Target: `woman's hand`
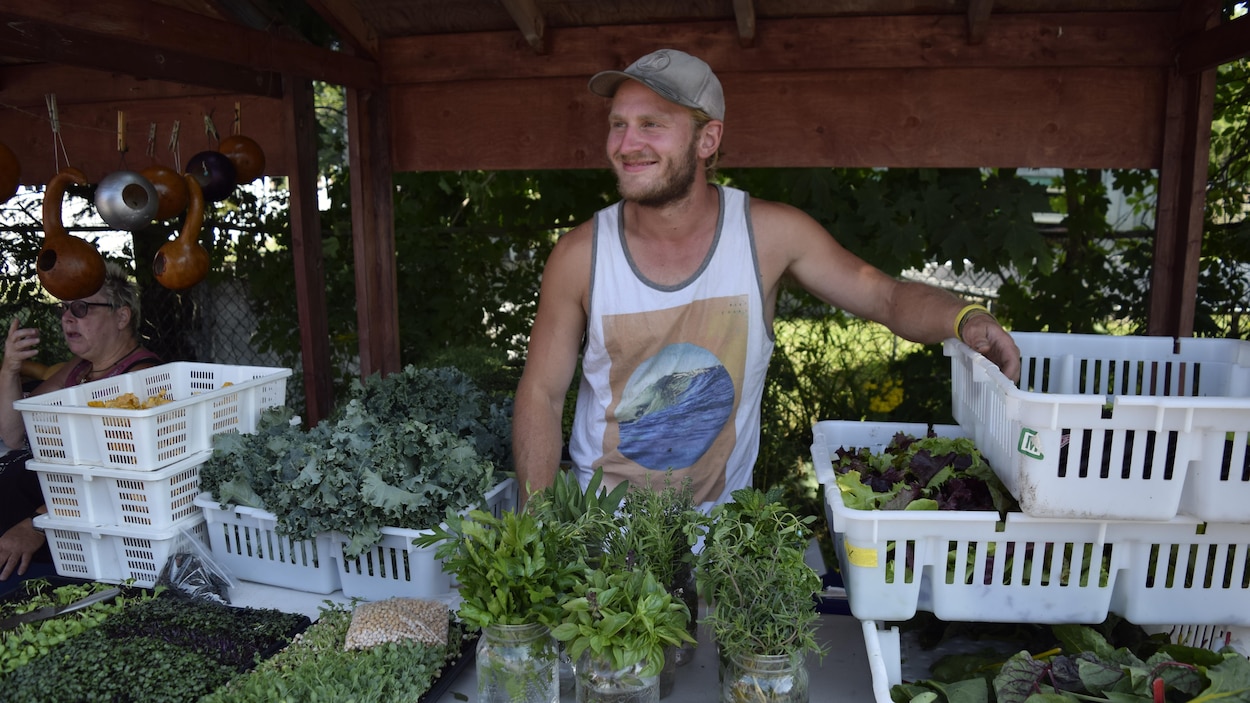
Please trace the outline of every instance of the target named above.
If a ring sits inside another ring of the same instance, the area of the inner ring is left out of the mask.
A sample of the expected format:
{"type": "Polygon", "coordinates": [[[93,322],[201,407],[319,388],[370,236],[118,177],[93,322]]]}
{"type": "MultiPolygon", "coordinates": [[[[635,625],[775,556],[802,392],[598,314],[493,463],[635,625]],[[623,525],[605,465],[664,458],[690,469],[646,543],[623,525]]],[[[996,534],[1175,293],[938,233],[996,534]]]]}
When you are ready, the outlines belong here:
{"type": "Polygon", "coordinates": [[[19,326],[21,321],[19,317],[15,317],[10,321],[6,338],[2,365],[0,369],[5,375],[12,377],[19,377],[21,370],[22,362],[37,356],[40,339],[39,330],[35,328],[25,328],[19,326]]]}
{"type": "Polygon", "coordinates": [[[11,574],[24,575],[32,560],[33,555],[45,544],[45,535],[34,529],[32,519],[28,518],[16,524],[0,536],[0,581],[8,579],[11,574]]]}

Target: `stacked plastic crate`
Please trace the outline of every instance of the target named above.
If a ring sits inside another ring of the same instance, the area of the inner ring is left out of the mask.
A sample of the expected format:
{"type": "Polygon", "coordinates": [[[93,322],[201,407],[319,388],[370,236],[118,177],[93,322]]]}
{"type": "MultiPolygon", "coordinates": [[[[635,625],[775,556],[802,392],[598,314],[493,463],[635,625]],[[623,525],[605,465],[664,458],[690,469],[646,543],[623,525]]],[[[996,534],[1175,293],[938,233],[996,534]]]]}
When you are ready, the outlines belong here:
{"type": "Polygon", "coordinates": [[[840,446],[882,449],[896,431],[923,434],[926,424],[821,422],[814,428],[813,461],[826,489],[827,509],[853,614],[866,622],[907,620],[922,609],[944,619],[989,622],[1094,623],[1112,611],[1146,627],[1190,626],[1188,632],[1218,631],[1239,636],[1250,621],[1250,475],[1250,345],[1234,340],[1016,333],[1023,360],[1020,384],[1011,383],[990,361],[953,339],[945,344],[951,360],[954,425],[937,427],[940,434],[971,437],[1024,511],[1001,521],[996,513],[932,513],[847,510],[833,479],[831,457],[840,446]]]}
{"type": "Polygon", "coordinates": [[[181,539],[196,539],[208,545],[204,514],[194,502],[199,492],[199,466],[211,455],[212,437],[226,431],[253,432],[262,409],[283,404],[289,369],[175,362],[18,401],[33,456],[26,467],[38,473],[48,512],[36,518],[35,525],[44,530],[59,575],[105,582],[152,586],[181,539]]]}

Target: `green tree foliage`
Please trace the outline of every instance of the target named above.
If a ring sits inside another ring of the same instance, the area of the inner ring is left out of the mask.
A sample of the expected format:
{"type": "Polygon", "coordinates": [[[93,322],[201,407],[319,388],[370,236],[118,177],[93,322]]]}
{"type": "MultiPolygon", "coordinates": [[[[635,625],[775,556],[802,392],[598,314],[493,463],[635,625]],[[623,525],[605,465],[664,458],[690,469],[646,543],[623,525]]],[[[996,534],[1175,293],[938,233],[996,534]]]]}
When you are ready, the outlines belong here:
{"type": "Polygon", "coordinates": [[[1033,224],[1033,213],[1048,210],[1045,189],[1015,176],[1013,169],[930,169],[753,169],[725,171],[725,180],[762,198],[787,202],[807,212],[828,229],[844,247],[888,273],[897,274],[909,268],[920,268],[930,261],[948,261],[958,274],[970,266],[986,270],[1035,268],[1050,271],[1052,254],[1033,224]]]}
{"type": "MultiPolygon", "coordinates": [[[[394,174],[394,230],[401,358],[405,364],[430,365],[467,353],[493,385],[514,386],[518,373],[500,374],[500,368],[523,347],[537,303],[537,283],[541,267],[560,233],[610,202],[615,192],[610,174],[574,171],[522,172],[469,171],[394,174]],[[494,362],[483,359],[483,349],[494,362]]],[[[318,93],[319,141],[324,206],[320,213],[327,307],[333,360],[339,371],[340,390],[353,374],[353,358],[359,345],[355,304],[355,267],[350,206],[350,176],[346,162],[345,110],[341,92],[322,86],[318,93]]],[[[258,240],[240,248],[240,268],[249,268],[254,298],[261,307],[263,325],[258,338],[259,345],[293,359],[300,341],[293,325],[295,311],[289,272],[292,267],[289,226],[257,234],[276,238],[271,246],[258,240]]]]}
{"type": "Polygon", "coordinates": [[[1106,321],[1116,316],[1115,297],[1110,297],[1101,283],[1114,270],[1116,263],[1112,256],[1112,227],[1107,221],[1108,197],[1101,171],[1068,169],[1063,172],[1058,194],[1052,200],[1053,210],[1065,215],[1062,228],[1050,236],[1049,246],[1056,265],[1050,268],[1034,267],[1018,267],[1016,276],[1007,278],[999,290],[1001,305],[996,312],[1018,330],[1091,333],[1099,331],[1106,321]]]}
{"type": "MultiPolygon", "coordinates": [[[[1122,332],[1144,334],[1149,320],[1149,290],[1154,251],[1154,228],[1133,232],[1116,231],[1107,221],[1106,183],[1097,170],[1067,170],[1055,184],[1054,210],[1065,215],[1061,228],[1047,236],[1058,265],[1049,271],[1022,268],[1003,285],[998,313],[1018,330],[1061,332],[1103,332],[1111,322],[1122,332]]],[[[1250,217],[1250,60],[1242,59],[1219,66],[1217,75],[1194,328],[1195,336],[1248,338],[1246,311],[1250,306],[1250,217]]],[[[1158,174],[1152,171],[1118,170],[1111,173],[1110,184],[1124,194],[1135,211],[1153,222],[1157,204],[1158,174]]]]}

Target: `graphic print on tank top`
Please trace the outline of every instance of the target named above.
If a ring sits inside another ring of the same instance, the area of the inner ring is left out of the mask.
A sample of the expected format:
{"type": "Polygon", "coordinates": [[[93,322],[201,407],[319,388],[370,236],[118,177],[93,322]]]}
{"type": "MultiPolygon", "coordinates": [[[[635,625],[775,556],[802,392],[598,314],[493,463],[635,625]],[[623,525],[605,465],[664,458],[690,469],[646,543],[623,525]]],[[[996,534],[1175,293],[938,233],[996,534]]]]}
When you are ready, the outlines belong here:
{"type": "Polygon", "coordinates": [[[746,295],[699,300],[676,308],[605,316],[603,322],[605,348],[611,360],[610,383],[612,391],[603,448],[603,461],[633,483],[648,484],[654,473],[673,470],[676,476],[691,475],[704,493],[715,496],[724,488],[724,468],[735,442],[734,416],[742,385],[746,358],[748,299],[746,295]]]}

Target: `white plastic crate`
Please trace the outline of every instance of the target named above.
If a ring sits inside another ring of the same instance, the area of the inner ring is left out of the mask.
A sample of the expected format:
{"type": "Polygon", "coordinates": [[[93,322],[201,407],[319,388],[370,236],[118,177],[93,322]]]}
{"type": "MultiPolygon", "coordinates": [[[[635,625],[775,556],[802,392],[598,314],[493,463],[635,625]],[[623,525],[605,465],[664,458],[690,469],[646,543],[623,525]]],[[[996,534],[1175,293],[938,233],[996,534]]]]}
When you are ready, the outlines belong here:
{"type": "MultiPolygon", "coordinates": [[[[1013,512],[1001,524],[996,511],[915,511],[853,510],[846,507],[834,479],[832,458],[840,446],[881,451],[897,431],[923,437],[929,426],[918,424],[823,421],[813,427],[812,457],[817,476],[825,487],[827,515],[852,613],[861,620],[905,621],[921,609],[946,620],[993,622],[1076,623],[1100,622],[1108,614],[1117,575],[1124,560],[1121,547],[1108,541],[1106,522],[1037,518],[1013,512]]],[[[957,437],[966,436],[958,426],[935,426],[939,436],[957,437]]]]}
{"type": "Polygon", "coordinates": [[[35,462],[149,471],[160,469],[201,451],[212,450],[212,437],[225,431],[253,432],[262,409],[283,405],[290,369],[175,362],[16,401],[13,406],[21,412],[35,462]],[[108,401],[130,392],[141,402],[162,392],[174,401],[150,408],[135,410],[90,407],[90,401],[108,401]]]}
{"type": "Polygon", "coordinates": [[[1236,340],[1031,333],[1014,333],[1022,358],[1021,382],[1017,388],[993,363],[956,339],[945,341],[945,353],[952,358],[952,411],[958,424],[972,434],[987,460],[1027,513],[1036,516],[1103,519],[1168,520],[1181,513],[1211,521],[1250,522],[1250,476],[1246,448],[1250,427],[1250,344],[1236,340]]]}
{"type": "Polygon", "coordinates": [[[149,472],[42,463],[32,460],[27,462],[26,469],[37,472],[49,515],[59,522],[84,526],[126,526],[164,529],[183,519],[200,514],[200,509],[193,503],[199,492],[199,468],[212,454],[208,451],[195,454],[165,468],[149,472]]]}
{"type": "Polygon", "coordinates": [[[225,509],[207,493],[200,493],[193,502],[202,511],[206,519],[210,549],[213,557],[233,576],[239,579],[313,593],[332,593],[340,588],[339,573],[332,560],[331,533],[325,532],[310,540],[296,540],[276,533],[276,515],[263,510],[242,506],[225,509]]]}
{"type": "MultiPolygon", "coordinates": [[[[383,527],[383,539],[357,557],[351,558],[344,555],[344,547],[351,541],[340,535],[333,535],[333,555],[339,566],[343,594],[348,597],[356,597],[371,601],[399,597],[427,598],[450,592],[453,586],[451,575],[443,571],[441,561],[435,557],[436,547],[415,547],[412,540],[431,531],[383,527]]],[[[507,510],[515,510],[517,505],[517,488],[515,479],[508,478],[491,489],[485,496],[487,508],[496,516],[507,510]]]]}
{"type": "Polygon", "coordinates": [[[47,514],[34,518],[34,524],[44,530],[57,573],[62,576],[111,583],[131,582],[133,586],[149,588],[154,586],[169,557],[176,552],[184,531],[207,545],[205,523],[203,516],[192,517],[164,529],[111,526],[88,527],[56,520],[47,514]]]}
{"type": "Polygon", "coordinates": [[[1167,622],[1188,625],[1250,626],[1250,525],[1233,523],[1203,523],[1193,518],[1179,518],[1165,523],[1145,524],[1122,523],[1111,525],[1110,537],[1126,548],[1126,567],[1116,581],[1111,608],[1131,621],[1141,623],[1167,622]]]}
{"type": "MultiPolygon", "coordinates": [[[[921,665],[915,652],[904,646],[899,627],[887,625],[881,622],[865,620],[861,623],[875,703],[893,703],[889,689],[905,681],[930,677],[926,667],[921,665]]],[[[1250,629],[1222,626],[1193,627],[1189,626],[1143,626],[1148,632],[1167,632],[1173,642],[1218,651],[1229,645],[1240,653],[1250,655],[1250,629]]],[[[972,642],[968,651],[978,651],[986,646],[985,641],[972,642]]],[[[925,659],[934,658],[925,654],[925,659]]]]}

